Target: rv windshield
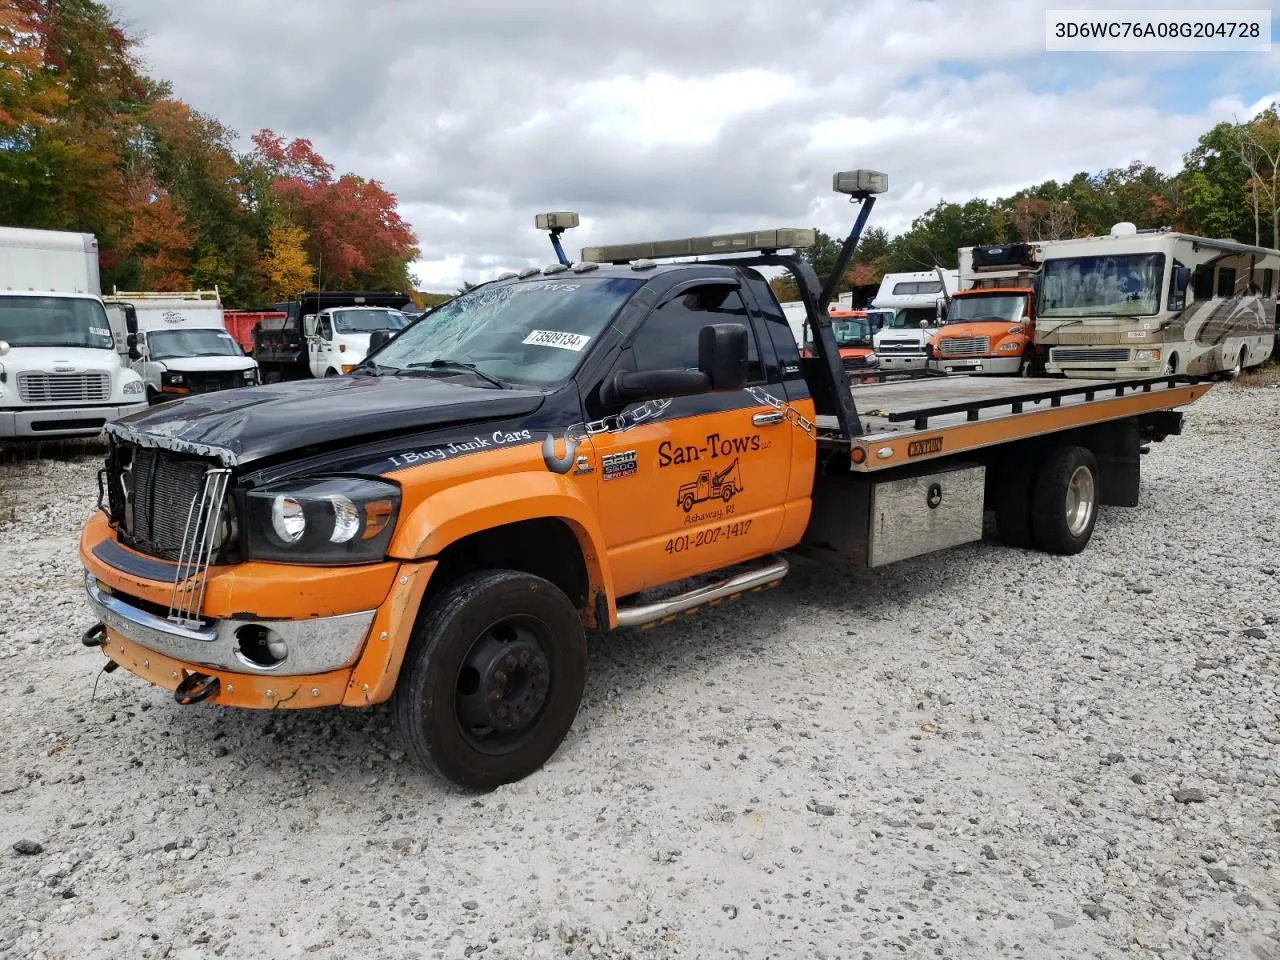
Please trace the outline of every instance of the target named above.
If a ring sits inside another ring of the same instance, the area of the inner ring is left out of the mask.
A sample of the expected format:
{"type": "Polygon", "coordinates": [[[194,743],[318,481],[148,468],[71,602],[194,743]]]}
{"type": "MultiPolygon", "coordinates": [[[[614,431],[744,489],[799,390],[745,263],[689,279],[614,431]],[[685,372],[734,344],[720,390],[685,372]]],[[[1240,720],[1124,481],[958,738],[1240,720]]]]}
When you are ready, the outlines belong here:
{"type": "Polygon", "coordinates": [[[350,309],[333,311],[332,315],[335,332],[342,334],[361,333],[388,330],[399,330],[408,325],[408,318],[400,311],[388,309],[350,309]]]}
{"type": "Polygon", "coordinates": [[[1137,316],[1158,314],[1165,259],[1162,253],[1107,255],[1046,260],[1039,297],[1038,312],[1041,317],[1137,316]]]}
{"type": "Polygon", "coordinates": [[[153,331],[147,334],[148,358],[154,360],[159,360],[183,357],[210,356],[242,356],[243,352],[237,343],[228,333],[213,329],[190,329],[153,331]]]}
{"type": "Polygon", "coordinates": [[[574,278],[570,280],[537,280],[488,286],[458,297],[420,319],[357,368],[357,372],[400,375],[468,376],[465,367],[474,367],[478,379],[490,378],[540,386],[555,384],[571,375],[596,339],[643,280],[636,278],[574,278]]]}
{"type": "Polygon", "coordinates": [[[953,297],[945,322],[949,324],[969,322],[993,321],[1015,323],[1020,323],[1024,320],[1025,298],[1017,295],[975,295],[953,297]]]}
{"type": "Polygon", "coordinates": [[[95,300],[50,295],[34,297],[0,296],[0,339],[15,347],[34,347],[47,346],[113,349],[114,342],[103,305],[95,300]]]}

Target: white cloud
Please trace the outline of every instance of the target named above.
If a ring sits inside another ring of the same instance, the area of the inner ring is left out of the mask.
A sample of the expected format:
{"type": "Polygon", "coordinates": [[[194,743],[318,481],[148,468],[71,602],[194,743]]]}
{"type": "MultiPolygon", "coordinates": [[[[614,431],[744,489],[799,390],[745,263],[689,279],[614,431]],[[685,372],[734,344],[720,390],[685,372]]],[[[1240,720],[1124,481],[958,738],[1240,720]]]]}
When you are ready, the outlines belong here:
{"type": "Polygon", "coordinates": [[[423,250],[415,269],[426,288],[446,289],[551,258],[550,244],[531,224],[540,209],[578,209],[584,225],[564,238],[570,252],[592,243],[696,234],[786,224],[846,233],[851,210],[829,191],[831,171],[864,165],[889,172],[892,191],[879,202],[872,222],[897,232],[936,201],[1006,194],[1029,184],[1141,160],[1171,171],[1213,122],[1246,116],[1269,101],[1260,83],[1275,80],[1276,53],[1214,59],[1222,68],[1190,88],[1193,98],[1169,109],[1172,67],[1203,72],[1207,60],[1169,55],[1107,57],[1044,54],[1044,10],[1088,2],[1001,0],[703,0],[654,0],[644,5],[545,0],[475,0],[451,6],[414,0],[326,0],[323,18],[304,0],[117,0],[115,7],[148,36],[144,52],[154,74],[172,81],[177,94],[246,134],[266,125],[283,135],[308,137],[336,167],[381,180],[398,196],[423,250]]]}

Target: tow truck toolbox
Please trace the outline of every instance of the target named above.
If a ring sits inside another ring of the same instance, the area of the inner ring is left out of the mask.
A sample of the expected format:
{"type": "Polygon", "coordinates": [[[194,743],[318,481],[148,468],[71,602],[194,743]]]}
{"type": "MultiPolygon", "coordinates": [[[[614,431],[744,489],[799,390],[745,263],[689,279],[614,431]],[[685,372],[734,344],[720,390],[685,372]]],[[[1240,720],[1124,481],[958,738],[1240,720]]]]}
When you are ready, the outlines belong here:
{"type": "MultiPolygon", "coordinates": [[[[421,317],[342,378],[288,382],[187,398],[110,424],[98,510],[83,529],[80,550],[94,623],[82,640],[139,677],[172,691],[176,701],[274,710],[390,702],[407,751],[422,765],[461,785],[484,790],[530,775],[555,753],[578,711],[586,670],[585,632],[649,626],[781,581],[795,549],[870,568],[979,538],[989,508],[1006,544],[1067,555],[1085,548],[1101,505],[1137,503],[1142,445],[1180,432],[1182,408],[1210,388],[1184,377],[1100,383],[958,377],[850,386],[826,311],[886,177],[871,170],[836,174],[833,187],[861,205],[826,288],[794,250],[814,243],[813,230],[786,229],[585,249],[579,262],[502,276],[421,317]],[[816,349],[805,359],[759,267],[784,267],[797,281],[816,349]],[[663,600],[645,599],[659,585],[677,592],[663,600]]],[[[550,226],[557,253],[566,213],[550,226]]]]}

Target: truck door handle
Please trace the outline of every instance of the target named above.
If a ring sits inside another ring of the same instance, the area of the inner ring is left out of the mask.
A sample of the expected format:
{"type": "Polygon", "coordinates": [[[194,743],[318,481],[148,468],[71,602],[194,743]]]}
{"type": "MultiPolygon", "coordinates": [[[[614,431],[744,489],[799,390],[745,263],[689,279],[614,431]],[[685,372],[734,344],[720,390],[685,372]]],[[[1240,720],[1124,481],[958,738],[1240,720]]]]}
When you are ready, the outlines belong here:
{"type": "Polygon", "coordinates": [[[767,413],[760,413],[753,415],[753,423],[758,426],[770,425],[779,423],[784,420],[784,414],[776,411],[767,413]]]}

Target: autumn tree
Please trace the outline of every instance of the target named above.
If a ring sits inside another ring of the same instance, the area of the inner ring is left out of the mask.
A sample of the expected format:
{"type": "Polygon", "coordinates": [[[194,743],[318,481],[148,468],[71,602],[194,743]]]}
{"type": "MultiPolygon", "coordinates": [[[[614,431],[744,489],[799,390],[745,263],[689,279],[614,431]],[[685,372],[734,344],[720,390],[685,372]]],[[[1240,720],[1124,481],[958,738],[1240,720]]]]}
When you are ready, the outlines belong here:
{"type": "Polygon", "coordinates": [[[410,289],[411,285],[407,268],[418,252],[412,231],[397,212],[395,198],[380,183],[348,173],[334,179],[333,169],[306,140],[287,141],[267,129],[252,137],[256,149],[251,161],[268,174],[273,197],[292,222],[306,230],[306,253],[316,265],[320,283],[327,288],[410,289]]]}
{"type": "Polygon", "coordinates": [[[264,267],[268,283],[268,302],[279,302],[290,298],[313,284],[315,272],[305,250],[306,234],[302,228],[286,223],[279,223],[269,229],[264,267]]]}

